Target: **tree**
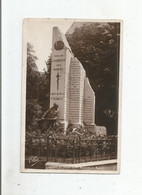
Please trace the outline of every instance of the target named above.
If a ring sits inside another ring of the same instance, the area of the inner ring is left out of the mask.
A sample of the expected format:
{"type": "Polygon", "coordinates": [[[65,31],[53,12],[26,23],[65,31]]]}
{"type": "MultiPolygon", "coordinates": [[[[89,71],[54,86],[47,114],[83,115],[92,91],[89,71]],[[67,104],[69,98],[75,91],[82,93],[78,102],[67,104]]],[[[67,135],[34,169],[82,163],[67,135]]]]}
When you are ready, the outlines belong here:
{"type": "Polygon", "coordinates": [[[117,129],[118,107],[118,92],[119,70],[119,44],[120,28],[119,23],[85,23],[80,27],[75,28],[72,34],[67,33],[67,39],[71,47],[74,54],[80,61],[84,67],[86,71],[87,76],[89,79],[92,87],[95,92],[96,98],[96,125],[106,125],[109,134],[117,134],[117,129]]]}
{"type": "Polygon", "coordinates": [[[49,58],[46,62],[45,60],[46,68],[45,70],[44,68],[44,72],[40,73],[40,80],[39,95],[39,100],[42,105],[45,109],[48,109],[49,108],[50,94],[50,79],[51,63],[51,57],[49,57],[49,58]]]}
{"type": "Polygon", "coordinates": [[[38,69],[36,63],[36,62],[38,59],[36,55],[35,56],[35,52],[32,45],[29,43],[27,43],[27,99],[37,99],[38,97],[39,81],[38,83],[39,79],[39,74],[38,69]]]}
{"type": "Polygon", "coordinates": [[[29,43],[27,43],[27,85],[26,104],[26,130],[28,131],[32,131],[36,129],[38,129],[38,125],[36,121],[36,119],[41,117],[44,112],[49,108],[50,90],[50,72],[51,60],[49,57],[49,59],[46,63],[47,66],[48,64],[47,70],[44,70],[44,72],[39,72],[37,66],[36,62],[38,59],[38,58],[35,54],[34,46],[29,43]]]}

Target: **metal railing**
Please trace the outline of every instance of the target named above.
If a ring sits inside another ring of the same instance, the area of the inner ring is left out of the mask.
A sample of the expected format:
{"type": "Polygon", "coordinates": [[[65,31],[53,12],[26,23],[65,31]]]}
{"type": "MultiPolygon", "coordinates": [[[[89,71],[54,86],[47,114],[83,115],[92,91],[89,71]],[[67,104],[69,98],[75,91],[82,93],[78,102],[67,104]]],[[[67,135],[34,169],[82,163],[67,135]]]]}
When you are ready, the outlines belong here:
{"type": "Polygon", "coordinates": [[[94,161],[107,160],[112,159],[116,159],[117,157],[117,138],[115,137],[111,138],[87,139],[82,139],[79,137],[71,138],[67,138],[55,137],[47,136],[46,139],[35,138],[30,140],[26,141],[26,148],[25,155],[28,156],[37,156],[40,158],[46,158],[46,161],[53,162],[72,163],[76,163],[94,161]]]}

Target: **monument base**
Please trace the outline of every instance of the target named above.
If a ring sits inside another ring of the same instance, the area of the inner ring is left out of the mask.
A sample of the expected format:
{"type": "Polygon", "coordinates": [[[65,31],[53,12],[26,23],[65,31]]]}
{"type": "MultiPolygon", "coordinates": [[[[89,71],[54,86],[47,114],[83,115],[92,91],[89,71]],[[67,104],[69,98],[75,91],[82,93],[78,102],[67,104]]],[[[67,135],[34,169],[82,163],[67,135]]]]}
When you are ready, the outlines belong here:
{"type": "Polygon", "coordinates": [[[107,136],[107,130],[105,126],[96,126],[96,135],[99,136],[107,136]]]}
{"type": "Polygon", "coordinates": [[[68,122],[63,120],[58,119],[57,121],[60,123],[61,128],[65,129],[64,130],[64,134],[66,134],[66,130],[68,126],[68,122]]]}
{"type": "Polygon", "coordinates": [[[90,124],[92,125],[85,125],[85,126],[88,130],[88,131],[96,134],[96,125],[94,124],[90,124]]]}
{"type": "Polygon", "coordinates": [[[71,125],[75,128],[84,127],[84,124],[82,123],[76,123],[71,125]]]}

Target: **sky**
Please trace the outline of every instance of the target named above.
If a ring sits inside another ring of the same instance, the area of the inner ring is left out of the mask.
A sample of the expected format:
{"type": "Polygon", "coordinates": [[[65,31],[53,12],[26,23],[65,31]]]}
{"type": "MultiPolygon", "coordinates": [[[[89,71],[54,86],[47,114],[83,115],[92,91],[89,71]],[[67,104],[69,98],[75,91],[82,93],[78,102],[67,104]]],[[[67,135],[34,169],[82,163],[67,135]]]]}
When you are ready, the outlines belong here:
{"type": "Polygon", "coordinates": [[[68,20],[68,19],[45,19],[26,19],[24,22],[24,41],[25,43],[29,42],[34,46],[35,54],[38,58],[37,62],[38,70],[43,73],[43,69],[46,68],[45,60],[49,60],[48,59],[51,53],[52,41],[52,30],[54,26],[58,26],[63,33],[65,34],[73,23],[73,19],[68,20]]]}

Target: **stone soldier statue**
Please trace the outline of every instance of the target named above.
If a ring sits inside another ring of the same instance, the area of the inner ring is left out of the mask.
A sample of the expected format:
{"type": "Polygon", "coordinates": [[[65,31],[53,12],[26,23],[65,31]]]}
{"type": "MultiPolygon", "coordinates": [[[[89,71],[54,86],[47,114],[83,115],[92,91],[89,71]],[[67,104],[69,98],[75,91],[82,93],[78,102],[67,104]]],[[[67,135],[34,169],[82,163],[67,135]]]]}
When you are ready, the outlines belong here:
{"type": "Polygon", "coordinates": [[[42,119],[46,119],[53,120],[57,119],[58,114],[59,110],[58,112],[58,106],[55,102],[53,106],[54,107],[52,107],[45,112],[42,117],[42,119]]]}

